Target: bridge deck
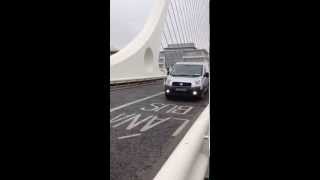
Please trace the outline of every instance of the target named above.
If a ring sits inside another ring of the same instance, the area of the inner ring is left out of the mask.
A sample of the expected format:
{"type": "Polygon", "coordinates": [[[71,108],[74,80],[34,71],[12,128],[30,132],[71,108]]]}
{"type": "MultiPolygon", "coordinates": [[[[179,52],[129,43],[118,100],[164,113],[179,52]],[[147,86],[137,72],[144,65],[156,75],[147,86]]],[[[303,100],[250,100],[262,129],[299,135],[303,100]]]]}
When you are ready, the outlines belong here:
{"type": "Polygon", "coordinates": [[[151,180],[156,174],[179,142],[197,118],[208,103],[208,94],[203,100],[195,100],[183,98],[179,98],[168,100],[164,97],[163,82],[158,82],[147,85],[141,85],[117,88],[112,89],[110,93],[110,180],[151,180]]]}

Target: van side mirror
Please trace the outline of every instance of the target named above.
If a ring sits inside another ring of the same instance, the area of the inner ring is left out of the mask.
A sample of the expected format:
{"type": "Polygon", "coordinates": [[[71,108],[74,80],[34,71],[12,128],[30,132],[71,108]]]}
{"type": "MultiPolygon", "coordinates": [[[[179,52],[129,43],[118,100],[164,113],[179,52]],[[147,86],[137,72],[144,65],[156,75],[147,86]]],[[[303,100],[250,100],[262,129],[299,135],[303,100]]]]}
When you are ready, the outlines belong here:
{"type": "Polygon", "coordinates": [[[210,78],[209,77],[209,73],[207,71],[204,75],[204,77],[210,78]]]}
{"type": "Polygon", "coordinates": [[[169,73],[171,72],[167,71],[167,75],[169,75],[169,73]]]}

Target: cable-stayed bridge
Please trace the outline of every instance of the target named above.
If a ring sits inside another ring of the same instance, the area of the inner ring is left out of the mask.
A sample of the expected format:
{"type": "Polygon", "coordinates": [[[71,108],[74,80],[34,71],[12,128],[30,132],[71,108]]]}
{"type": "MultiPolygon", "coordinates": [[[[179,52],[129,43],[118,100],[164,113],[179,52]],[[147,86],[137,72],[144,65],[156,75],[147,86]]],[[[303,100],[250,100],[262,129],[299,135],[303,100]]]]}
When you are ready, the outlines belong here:
{"type": "Polygon", "coordinates": [[[193,43],[197,49],[205,49],[210,56],[209,48],[210,44],[209,7],[209,0],[155,0],[153,8],[141,32],[128,44],[110,57],[110,82],[111,86],[110,99],[110,179],[117,180],[147,180],[151,179],[162,180],[189,180],[204,179],[208,176],[207,172],[209,159],[209,143],[210,133],[209,126],[210,122],[209,111],[209,93],[204,99],[196,100],[185,98],[179,98],[167,100],[164,95],[164,80],[166,76],[166,72],[161,71],[159,67],[159,52],[173,44],[177,47],[174,53],[178,58],[183,52],[184,44],[193,43]]]}

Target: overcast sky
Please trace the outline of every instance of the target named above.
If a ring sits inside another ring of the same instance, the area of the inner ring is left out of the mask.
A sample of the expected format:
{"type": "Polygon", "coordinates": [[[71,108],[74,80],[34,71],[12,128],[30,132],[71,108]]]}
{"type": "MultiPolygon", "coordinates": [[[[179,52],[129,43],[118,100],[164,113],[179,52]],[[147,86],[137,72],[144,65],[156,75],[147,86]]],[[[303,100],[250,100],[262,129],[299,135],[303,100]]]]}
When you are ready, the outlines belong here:
{"type": "Polygon", "coordinates": [[[127,44],[141,31],[146,20],[151,10],[153,4],[155,0],[111,0],[110,3],[110,44],[118,48],[122,48],[127,44]]]}
{"type": "MultiPolygon", "coordinates": [[[[126,45],[141,31],[145,23],[156,0],[110,0],[110,45],[119,49],[123,48],[126,45]]],[[[208,49],[209,45],[208,41],[209,31],[208,18],[209,10],[207,5],[206,9],[206,3],[208,4],[208,0],[175,0],[171,8],[175,7],[176,4],[178,8],[183,8],[186,6],[186,2],[195,3],[189,5],[197,10],[194,16],[199,18],[192,20],[192,13],[188,12],[188,14],[183,16],[184,18],[189,20],[178,19],[178,22],[187,22],[196,25],[196,23],[203,22],[196,26],[202,31],[197,34],[190,40],[195,41],[194,37],[195,38],[199,41],[198,48],[203,48],[208,49]],[[199,17],[203,18],[200,22],[199,17]],[[195,2],[201,2],[197,4],[195,2]],[[198,40],[201,37],[201,41],[198,40]]],[[[164,31],[168,36],[169,30],[165,28],[164,31]]],[[[167,17],[168,24],[172,24],[171,23],[167,17]]],[[[186,37],[190,38],[192,34],[186,37]]],[[[164,38],[163,43],[164,45],[164,38]]]]}

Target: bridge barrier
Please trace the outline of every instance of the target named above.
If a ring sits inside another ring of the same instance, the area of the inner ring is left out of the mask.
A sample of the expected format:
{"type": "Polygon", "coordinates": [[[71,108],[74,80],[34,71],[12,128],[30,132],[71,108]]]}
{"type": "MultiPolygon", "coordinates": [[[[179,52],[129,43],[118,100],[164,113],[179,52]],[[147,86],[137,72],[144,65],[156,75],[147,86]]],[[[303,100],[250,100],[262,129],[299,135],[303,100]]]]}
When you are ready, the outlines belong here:
{"type": "Polygon", "coordinates": [[[125,84],[141,82],[146,82],[151,81],[162,80],[166,78],[166,75],[162,75],[162,76],[141,77],[129,78],[120,78],[116,80],[110,80],[110,84],[111,86],[116,85],[125,84]]]}
{"type": "Polygon", "coordinates": [[[209,104],[198,118],[178,145],[168,159],[161,168],[153,180],[201,180],[205,179],[207,168],[208,170],[209,158],[209,145],[210,131],[209,127],[210,122],[209,111],[209,104]],[[206,135],[209,133],[209,136],[206,135]]]}

